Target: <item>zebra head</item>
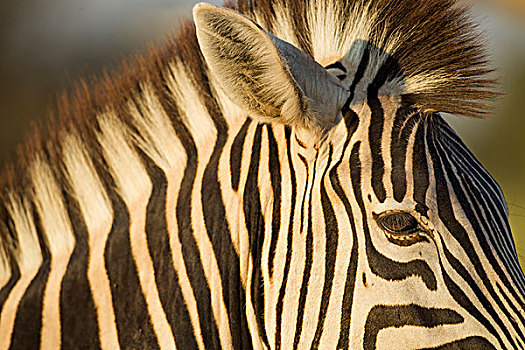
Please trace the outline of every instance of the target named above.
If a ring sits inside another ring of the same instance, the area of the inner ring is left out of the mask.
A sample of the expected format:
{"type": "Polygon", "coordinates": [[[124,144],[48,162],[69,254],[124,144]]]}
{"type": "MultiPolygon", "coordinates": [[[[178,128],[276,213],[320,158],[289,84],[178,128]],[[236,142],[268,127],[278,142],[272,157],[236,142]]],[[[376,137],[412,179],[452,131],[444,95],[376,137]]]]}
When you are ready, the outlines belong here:
{"type": "MultiPolygon", "coordinates": [[[[263,29],[265,21],[253,10],[254,21],[233,11],[200,4],[194,10],[198,41],[212,77],[232,101],[256,121],[268,123],[254,131],[251,157],[247,160],[255,186],[245,188],[244,201],[257,202],[264,232],[259,245],[250,245],[253,260],[252,293],[260,338],[271,347],[404,348],[516,349],[525,347],[525,282],[516,254],[508,222],[508,208],[498,185],[439,114],[445,112],[470,116],[481,116],[485,107],[483,100],[491,96],[485,74],[483,55],[463,9],[455,9],[450,1],[431,1],[426,7],[409,0],[399,7],[379,1],[376,9],[373,4],[349,10],[366,12],[358,22],[340,24],[341,30],[351,32],[348,46],[336,42],[340,55],[329,58],[314,47],[307,54],[295,46],[304,46],[297,38],[294,46],[263,29]],[[373,26],[371,13],[386,21],[373,26]],[[431,32],[438,23],[443,30],[431,32]],[[403,20],[398,12],[405,5],[403,20]],[[324,67],[311,56],[322,59],[324,67]],[[249,189],[259,192],[255,198],[249,189]]],[[[246,219],[249,231],[254,222],[246,219]]]]}

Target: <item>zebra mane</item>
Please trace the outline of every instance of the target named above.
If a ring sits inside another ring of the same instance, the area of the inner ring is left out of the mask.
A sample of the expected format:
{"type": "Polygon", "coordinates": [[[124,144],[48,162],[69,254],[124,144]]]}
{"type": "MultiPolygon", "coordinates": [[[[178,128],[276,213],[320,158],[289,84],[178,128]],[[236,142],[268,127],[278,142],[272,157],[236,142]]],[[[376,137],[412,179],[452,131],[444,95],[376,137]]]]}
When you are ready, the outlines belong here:
{"type": "MultiPolygon", "coordinates": [[[[219,112],[235,111],[236,107],[221,97],[210,82],[196,38],[193,23],[186,21],[175,36],[168,39],[164,45],[151,49],[147,55],[135,57],[115,72],[104,74],[99,78],[79,82],[70,94],[64,94],[59,97],[57,110],[44,127],[36,127],[19,151],[18,164],[7,166],[0,177],[2,191],[0,201],[0,283],[14,260],[22,271],[37,264],[31,254],[46,245],[54,249],[71,249],[74,231],[64,219],[62,227],[53,227],[58,232],[70,232],[65,236],[39,238],[35,224],[47,226],[66,215],[85,215],[88,227],[98,213],[85,211],[78,203],[82,201],[78,186],[87,187],[90,180],[94,187],[84,193],[94,204],[90,210],[110,210],[110,197],[103,188],[115,188],[107,149],[122,157],[120,148],[139,149],[139,157],[145,154],[157,162],[184,162],[170,158],[184,153],[179,143],[169,147],[156,144],[156,137],[164,126],[152,119],[142,120],[135,117],[161,103],[171,123],[191,130],[195,126],[210,133],[220,132],[208,118],[200,119],[197,112],[202,111],[211,118],[219,112]],[[200,97],[201,102],[185,105],[179,103],[186,96],[200,97]],[[85,185],[75,184],[75,172],[87,179],[85,185]],[[107,134],[104,130],[112,130],[116,134],[107,134]],[[194,115],[191,120],[183,115],[194,115]]],[[[497,95],[492,90],[495,82],[487,76],[490,72],[477,28],[469,19],[466,8],[458,7],[453,0],[356,0],[352,1],[324,0],[234,0],[225,5],[251,18],[274,35],[296,46],[322,64],[327,65],[340,59],[358,39],[367,42],[388,55],[378,53],[372,59],[378,70],[384,63],[395,62],[387,67],[389,80],[406,99],[423,112],[438,111],[479,118],[489,112],[488,102],[497,95]]]]}
{"type": "MultiPolygon", "coordinates": [[[[184,118],[184,114],[190,114],[192,108],[176,102],[185,94],[195,98],[212,95],[206,73],[202,68],[204,64],[197,42],[193,23],[187,19],[179,28],[177,35],[168,37],[162,45],[150,47],[148,53],[135,55],[113,70],[77,82],[69,92],[62,92],[57,98],[56,106],[49,114],[47,119],[38,124],[33,124],[23,144],[18,146],[16,162],[11,162],[4,166],[0,175],[0,285],[4,285],[2,278],[9,275],[9,270],[15,266],[22,272],[38,266],[40,260],[56,250],[70,249],[74,244],[73,230],[68,216],[75,218],[82,214],[88,226],[111,216],[111,202],[115,193],[106,193],[108,189],[114,189],[116,185],[109,160],[114,159],[122,161],[124,157],[115,155],[123,150],[136,149],[159,162],[172,157],[170,161],[182,163],[185,156],[178,145],[170,145],[168,140],[160,136],[172,149],[169,155],[151,140],[158,133],[170,126],[157,124],[166,120],[191,127],[191,122],[184,118]],[[163,102],[164,114],[156,120],[141,120],[138,116],[153,115],[155,111],[137,110],[151,108],[152,97],[155,103],[163,102]],[[46,218],[48,222],[62,220],[65,224],[55,230],[63,236],[45,232],[38,236],[46,218]],[[80,204],[83,200],[93,203],[92,209],[83,210],[80,204]],[[172,86],[178,83],[179,88],[174,91],[172,86]]],[[[208,97],[192,102],[200,107],[217,110],[216,102],[208,97]]],[[[201,122],[205,129],[213,129],[209,121],[202,121],[197,114],[193,124],[201,122]]]]}
{"type": "MultiPolygon", "coordinates": [[[[469,17],[469,7],[461,6],[454,0],[405,0],[401,1],[381,0],[359,0],[343,1],[335,0],[313,1],[262,0],[255,1],[238,0],[229,2],[228,6],[253,19],[276,36],[293,44],[325,66],[342,58],[357,40],[370,43],[369,47],[375,47],[380,50],[372,59],[378,71],[386,62],[388,73],[388,80],[397,86],[397,90],[423,112],[442,112],[471,117],[483,117],[491,112],[490,102],[499,95],[494,91],[495,80],[487,76],[492,72],[484,48],[484,41],[477,26],[469,17]]],[[[352,52],[353,56],[360,57],[362,52],[352,52]]]]}

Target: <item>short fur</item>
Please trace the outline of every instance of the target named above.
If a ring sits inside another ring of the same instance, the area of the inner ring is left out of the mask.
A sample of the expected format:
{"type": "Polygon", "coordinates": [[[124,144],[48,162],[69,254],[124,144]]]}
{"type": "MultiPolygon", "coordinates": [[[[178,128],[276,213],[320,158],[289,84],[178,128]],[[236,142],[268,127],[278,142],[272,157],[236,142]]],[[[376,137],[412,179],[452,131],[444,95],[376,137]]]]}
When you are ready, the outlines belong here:
{"type": "MultiPolygon", "coordinates": [[[[493,92],[494,81],[486,76],[490,73],[477,29],[469,19],[466,8],[456,6],[454,0],[407,0],[403,1],[375,0],[335,1],[239,0],[230,2],[226,5],[251,18],[274,35],[293,44],[324,65],[334,62],[342,57],[357,39],[367,40],[389,56],[378,53],[375,58],[378,69],[385,62],[389,63],[388,79],[406,99],[423,112],[438,111],[479,118],[489,113],[488,102],[498,95],[493,92]]],[[[88,83],[81,80],[71,94],[60,96],[57,111],[45,127],[37,127],[20,150],[17,164],[5,167],[0,178],[2,196],[0,202],[0,282],[11,266],[18,265],[21,270],[25,270],[25,258],[19,255],[35,249],[37,244],[50,244],[32,240],[33,248],[19,243],[23,236],[18,232],[18,225],[26,220],[13,213],[13,199],[19,199],[22,212],[34,216],[39,209],[38,200],[40,189],[32,170],[45,164],[46,173],[40,176],[52,176],[51,183],[64,193],[73,192],[67,180],[71,170],[63,155],[64,147],[68,147],[69,135],[73,135],[92,158],[96,172],[92,178],[111,188],[113,183],[98,136],[103,126],[100,122],[108,112],[118,118],[123,135],[139,135],[128,140],[134,146],[141,146],[141,131],[128,106],[146,97],[144,86],[151,85],[157,95],[167,100],[166,104],[173,110],[177,110],[166,83],[171,67],[179,67],[173,62],[182,62],[197,94],[207,96],[212,91],[195,35],[194,25],[187,21],[177,35],[158,48],[151,49],[148,55],[135,58],[112,74],[106,73],[88,83]]],[[[172,117],[172,123],[183,123],[176,112],[172,117]]],[[[58,210],[65,214],[60,205],[58,210]]]]}

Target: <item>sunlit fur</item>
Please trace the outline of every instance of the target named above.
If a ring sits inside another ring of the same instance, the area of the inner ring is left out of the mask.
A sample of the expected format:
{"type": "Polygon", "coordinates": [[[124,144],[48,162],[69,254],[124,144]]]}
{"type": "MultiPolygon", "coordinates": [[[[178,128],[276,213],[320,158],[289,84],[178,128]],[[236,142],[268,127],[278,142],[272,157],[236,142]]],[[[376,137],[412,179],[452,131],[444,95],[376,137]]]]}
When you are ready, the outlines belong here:
{"type": "MultiPolygon", "coordinates": [[[[122,70],[89,84],[81,82],[71,95],[62,97],[58,109],[48,126],[37,129],[20,149],[20,160],[3,171],[0,207],[0,348],[136,348],[191,349],[300,348],[403,349],[428,348],[525,349],[525,281],[518,263],[507,218],[507,208],[501,190],[436,111],[478,117],[488,113],[487,104],[494,95],[479,37],[465,10],[448,0],[263,1],[233,1],[229,5],[276,37],[294,45],[323,66],[346,92],[338,125],[324,128],[322,138],[283,108],[284,118],[265,124],[234,103],[247,91],[225,91],[221,73],[210,71],[199,48],[193,24],[187,23],[162,47],[122,65],[122,70]],[[419,238],[393,237],[375,219],[378,215],[398,211],[410,213],[420,224],[419,238]]],[[[266,79],[269,91],[282,92],[278,75],[266,79]]],[[[278,60],[284,71],[301,72],[291,61],[278,60]]],[[[297,86],[309,97],[305,84],[296,75],[297,86]]],[[[238,23],[239,16],[229,13],[226,20],[238,23]]],[[[253,46],[267,34],[254,36],[253,46]]]]}

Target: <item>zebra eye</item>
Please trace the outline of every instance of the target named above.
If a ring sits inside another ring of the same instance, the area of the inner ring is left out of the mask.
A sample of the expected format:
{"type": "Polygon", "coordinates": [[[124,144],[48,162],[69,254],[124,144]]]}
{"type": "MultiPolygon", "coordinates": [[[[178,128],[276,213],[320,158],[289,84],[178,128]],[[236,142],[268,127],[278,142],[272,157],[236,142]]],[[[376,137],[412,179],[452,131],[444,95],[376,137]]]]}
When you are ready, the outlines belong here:
{"type": "Polygon", "coordinates": [[[392,212],[381,216],[377,219],[382,227],[389,232],[399,234],[407,234],[415,232],[419,227],[417,220],[410,214],[406,212],[392,212]]]}
{"type": "Polygon", "coordinates": [[[429,241],[424,231],[419,224],[418,220],[411,215],[409,212],[397,211],[395,212],[389,212],[376,216],[376,220],[381,228],[385,231],[387,239],[391,242],[398,245],[405,246],[411,245],[423,241],[429,241]]]}

